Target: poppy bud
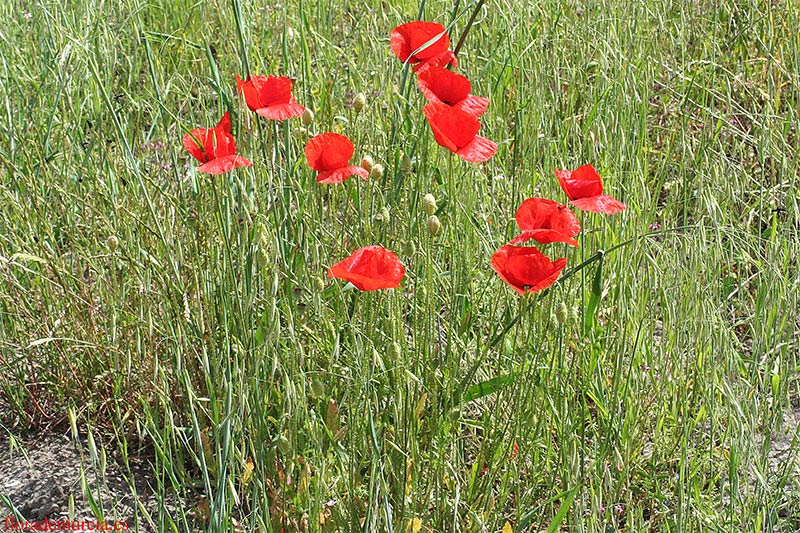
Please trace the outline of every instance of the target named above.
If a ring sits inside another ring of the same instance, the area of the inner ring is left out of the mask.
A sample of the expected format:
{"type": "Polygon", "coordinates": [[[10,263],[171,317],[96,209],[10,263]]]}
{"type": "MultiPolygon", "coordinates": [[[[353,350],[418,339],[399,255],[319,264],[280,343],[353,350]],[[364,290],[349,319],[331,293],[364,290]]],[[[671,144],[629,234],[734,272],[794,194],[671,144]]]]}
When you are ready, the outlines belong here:
{"type": "Polygon", "coordinates": [[[383,222],[388,222],[390,219],[390,212],[388,208],[389,207],[384,206],[381,211],[381,215],[383,222]]]}
{"type": "Polygon", "coordinates": [[[554,308],[554,315],[556,320],[559,325],[563,325],[566,324],[569,318],[569,309],[566,303],[561,302],[554,308]]]}
{"type": "Polygon", "coordinates": [[[314,118],[314,113],[310,108],[306,108],[303,112],[301,119],[302,123],[304,126],[308,126],[313,122],[314,118]]]}
{"type": "Polygon", "coordinates": [[[369,172],[370,172],[375,164],[373,158],[369,155],[365,155],[363,159],[361,164],[362,168],[363,168],[369,172]]]}
{"type": "Polygon", "coordinates": [[[108,237],[107,242],[107,246],[109,250],[113,253],[117,248],[119,244],[119,240],[118,239],[115,235],[112,235],[108,237]]]}
{"type": "Polygon", "coordinates": [[[569,310],[569,320],[572,322],[577,322],[579,318],[579,310],[578,306],[572,306],[569,310]]]}
{"type": "Polygon", "coordinates": [[[423,200],[423,208],[426,214],[433,215],[436,211],[437,207],[436,198],[431,194],[429,193],[424,195],[423,200]]]}
{"type": "Polygon", "coordinates": [[[436,215],[431,215],[427,220],[426,224],[428,233],[432,236],[436,236],[440,232],[441,228],[441,223],[439,219],[436,215]]]}
{"type": "Polygon", "coordinates": [[[416,251],[416,247],[414,241],[408,241],[404,246],[404,251],[405,255],[410,256],[411,256],[415,255],[416,251]]]}
{"type": "Polygon", "coordinates": [[[375,164],[369,173],[369,177],[374,180],[376,179],[380,179],[382,178],[384,173],[384,169],[382,165],[379,164],[375,164]]]}
{"type": "Polygon", "coordinates": [[[359,92],[355,97],[353,103],[353,107],[356,112],[359,113],[362,111],[366,103],[366,96],[363,92],[359,92]]]}

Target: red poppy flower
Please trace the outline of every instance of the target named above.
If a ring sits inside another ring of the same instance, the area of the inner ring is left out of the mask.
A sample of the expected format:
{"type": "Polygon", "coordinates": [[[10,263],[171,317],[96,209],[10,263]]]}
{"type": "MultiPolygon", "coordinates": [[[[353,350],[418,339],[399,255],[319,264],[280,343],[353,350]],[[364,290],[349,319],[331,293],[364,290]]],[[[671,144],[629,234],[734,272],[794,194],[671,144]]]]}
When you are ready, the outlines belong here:
{"type": "Polygon", "coordinates": [[[552,200],[541,198],[529,198],[522,203],[518,209],[515,217],[518,225],[523,233],[512,240],[510,244],[515,244],[535,240],[542,244],[557,242],[563,242],[577,247],[578,243],[574,238],[581,230],[580,223],[572,211],[564,205],[552,200]]]}
{"type": "Polygon", "coordinates": [[[305,153],[309,166],[314,170],[320,171],[316,180],[321,183],[339,183],[344,181],[352,175],[357,175],[366,180],[369,174],[363,167],[348,165],[354,153],[355,149],[353,144],[346,136],[335,133],[324,133],[314,137],[306,144],[305,153]]]}
{"type": "Polygon", "coordinates": [[[245,81],[236,76],[238,91],[244,95],[246,103],[249,109],[268,119],[275,120],[286,120],[303,114],[305,108],[297,103],[291,93],[292,83],[291,79],[285,77],[267,76],[249,76],[245,81]]]}
{"type": "Polygon", "coordinates": [[[522,246],[504,245],[492,256],[491,263],[493,268],[501,278],[505,281],[517,292],[523,295],[527,292],[538,292],[552,285],[557,280],[567,263],[567,259],[563,258],[552,261],[533,246],[522,246]]]}
{"type": "Polygon", "coordinates": [[[444,67],[450,64],[456,67],[457,63],[454,53],[449,50],[450,41],[445,29],[441,24],[423,21],[417,21],[400,25],[391,31],[390,45],[394,53],[401,61],[414,65],[414,71],[418,72],[430,66],[444,67]]]}
{"type": "Polygon", "coordinates": [[[489,100],[483,97],[471,95],[471,83],[466,77],[441,67],[432,66],[417,75],[417,83],[425,98],[431,102],[446,104],[470,113],[479,118],[485,111],[489,104],[489,100]]]}
{"type": "Polygon", "coordinates": [[[601,178],[592,165],[584,165],[573,171],[565,170],[555,170],[555,174],[561,187],[567,195],[573,205],[583,210],[611,215],[618,213],[626,208],[625,204],[608,195],[603,194],[603,187],[601,178]]]}
{"type": "Polygon", "coordinates": [[[252,162],[241,156],[236,154],[235,140],[231,134],[231,125],[229,113],[226,112],[215,128],[199,128],[193,129],[183,137],[183,145],[191,155],[203,164],[197,167],[197,171],[214,175],[225,173],[239,166],[252,166],[252,162]]]}
{"type": "Polygon", "coordinates": [[[367,291],[390,288],[397,288],[405,275],[405,270],[398,257],[392,252],[380,246],[374,245],[364,247],[357,250],[349,257],[331,267],[328,271],[328,277],[343,279],[351,283],[360,290],[367,291]]]}
{"type": "Polygon", "coordinates": [[[424,106],[423,111],[429,123],[438,144],[454,152],[464,160],[475,163],[484,162],[491,158],[497,150],[497,144],[487,139],[477,135],[481,125],[475,116],[465,111],[440,103],[431,103],[424,106]]]}

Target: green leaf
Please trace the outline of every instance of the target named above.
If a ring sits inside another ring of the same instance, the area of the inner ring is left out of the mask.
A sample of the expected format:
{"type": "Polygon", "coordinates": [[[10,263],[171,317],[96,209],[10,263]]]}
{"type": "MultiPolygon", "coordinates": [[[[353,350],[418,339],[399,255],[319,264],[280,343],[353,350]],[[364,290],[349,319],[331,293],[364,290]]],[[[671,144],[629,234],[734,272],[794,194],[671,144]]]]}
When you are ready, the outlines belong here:
{"type": "Polygon", "coordinates": [[[471,386],[468,388],[462,398],[462,403],[466,403],[491,394],[513,383],[518,375],[514,374],[508,374],[506,375],[498,376],[471,386]]]}
{"type": "Polygon", "coordinates": [[[595,314],[602,295],[603,277],[604,251],[598,251],[599,257],[599,263],[597,267],[594,280],[592,284],[592,291],[584,313],[584,335],[587,335],[594,330],[595,322],[595,314]]]}

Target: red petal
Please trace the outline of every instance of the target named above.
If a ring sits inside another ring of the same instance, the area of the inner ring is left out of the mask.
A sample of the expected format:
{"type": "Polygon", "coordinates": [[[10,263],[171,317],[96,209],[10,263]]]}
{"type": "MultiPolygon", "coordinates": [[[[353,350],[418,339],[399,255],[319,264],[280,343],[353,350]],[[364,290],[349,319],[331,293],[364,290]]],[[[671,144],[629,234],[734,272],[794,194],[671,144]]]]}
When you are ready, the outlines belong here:
{"type": "Polygon", "coordinates": [[[476,118],[467,112],[439,103],[431,103],[424,106],[423,111],[431,127],[437,143],[455,152],[468,146],[475,138],[481,126],[476,118]]]}
{"type": "Polygon", "coordinates": [[[380,246],[367,246],[357,250],[347,258],[331,267],[328,271],[328,277],[343,279],[351,283],[362,291],[367,291],[388,288],[397,288],[405,275],[405,269],[396,254],[380,246]]]}
{"type": "Polygon", "coordinates": [[[582,210],[610,215],[616,214],[626,209],[626,205],[623,203],[608,195],[604,194],[592,197],[576,199],[571,201],[572,205],[582,210]]]}
{"type": "Polygon", "coordinates": [[[287,103],[285,104],[277,104],[258,109],[257,112],[259,115],[271,120],[285,120],[302,115],[306,108],[295,103],[287,103]]]}
{"type": "Polygon", "coordinates": [[[428,68],[435,67],[444,67],[451,65],[455,67],[457,66],[457,62],[455,54],[450,50],[446,50],[421,63],[417,64],[413,67],[413,71],[419,75],[426,71],[428,68]]]}
{"type": "Polygon", "coordinates": [[[183,145],[190,154],[203,164],[208,161],[209,157],[204,148],[207,143],[207,137],[209,137],[209,130],[204,128],[197,128],[192,130],[183,137],[183,145]]]}
{"type": "Polygon", "coordinates": [[[230,112],[225,112],[223,116],[215,127],[215,129],[222,131],[226,133],[230,134],[232,130],[230,118],[230,112]]]}
{"type": "Polygon", "coordinates": [[[476,118],[481,116],[486,110],[489,104],[489,99],[484,97],[471,95],[454,106],[475,116],[476,118]]]}
{"type": "MultiPolygon", "coordinates": [[[[580,222],[571,210],[561,203],[546,198],[529,198],[522,203],[515,214],[516,221],[521,230],[525,231],[532,230],[553,230],[570,238],[578,235],[581,229],[580,222]]],[[[552,243],[561,241],[548,241],[552,243]]]]}
{"type": "Polygon", "coordinates": [[[269,107],[278,104],[287,104],[291,102],[292,98],[291,92],[292,86],[292,82],[290,78],[286,77],[269,76],[261,82],[256,85],[260,94],[262,105],[261,107],[269,107]]]}
{"type": "Polygon", "coordinates": [[[390,45],[395,54],[401,61],[413,64],[429,59],[447,50],[449,46],[449,37],[441,24],[423,21],[417,21],[401,25],[393,29],[391,33],[390,45]],[[437,39],[429,44],[433,39],[437,39]]]}
{"type": "Polygon", "coordinates": [[[526,230],[511,240],[509,244],[519,244],[534,240],[542,244],[561,242],[569,244],[573,246],[578,246],[578,241],[565,234],[555,230],[547,229],[536,229],[534,230],[526,230]]]}
{"type": "Polygon", "coordinates": [[[563,258],[552,261],[535,247],[523,247],[508,245],[503,245],[493,256],[491,262],[493,268],[501,278],[520,294],[540,291],[552,285],[558,278],[566,265],[567,259],[563,258]]]}
{"type": "Polygon", "coordinates": [[[239,93],[243,94],[245,99],[246,104],[251,111],[255,111],[265,105],[260,99],[259,92],[256,86],[256,80],[264,77],[252,76],[245,80],[240,79],[236,74],[237,86],[239,93]]]}
{"type": "Polygon", "coordinates": [[[214,175],[216,175],[228,172],[240,166],[252,166],[252,162],[241,156],[236,154],[216,158],[196,168],[198,172],[207,173],[214,175]]]}
{"type": "Polygon", "coordinates": [[[312,138],[307,144],[305,148],[305,154],[309,165],[313,170],[322,171],[330,171],[339,169],[346,166],[353,155],[355,150],[353,143],[346,136],[335,133],[323,133],[312,138]]]}
{"type": "Polygon", "coordinates": [[[498,147],[497,144],[490,140],[476,135],[469,144],[456,152],[458,156],[466,161],[474,163],[481,163],[490,159],[495,153],[498,147]]]}
{"type": "Polygon", "coordinates": [[[555,170],[555,174],[562,189],[567,195],[570,200],[600,195],[603,191],[602,180],[592,165],[584,165],[573,171],[565,170],[555,170]]]}
{"type": "Polygon", "coordinates": [[[466,77],[441,67],[432,66],[426,69],[418,75],[417,83],[424,96],[431,102],[444,103],[451,106],[455,106],[467,98],[471,90],[471,85],[469,81],[466,77]]]}
{"type": "Polygon", "coordinates": [[[346,180],[353,175],[357,175],[364,179],[368,177],[369,173],[363,168],[356,166],[348,166],[330,171],[323,171],[318,174],[316,182],[329,184],[336,183],[340,183],[346,180]]]}

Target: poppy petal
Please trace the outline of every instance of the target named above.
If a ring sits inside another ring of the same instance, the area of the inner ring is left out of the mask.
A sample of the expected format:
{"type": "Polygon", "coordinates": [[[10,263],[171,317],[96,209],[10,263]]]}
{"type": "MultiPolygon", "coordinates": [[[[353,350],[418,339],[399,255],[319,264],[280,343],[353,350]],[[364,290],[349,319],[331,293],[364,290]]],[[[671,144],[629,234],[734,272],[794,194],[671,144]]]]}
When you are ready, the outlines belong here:
{"type": "Polygon", "coordinates": [[[610,215],[618,213],[626,209],[626,205],[618,200],[608,195],[603,194],[596,196],[571,200],[571,204],[582,210],[610,215]]]}
{"type": "Polygon", "coordinates": [[[202,163],[209,161],[209,156],[206,152],[205,147],[209,130],[202,128],[197,128],[192,130],[183,137],[183,146],[193,157],[202,163]]]}
{"type": "Polygon", "coordinates": [[[446,67],[450,65],[457,68],[457,60],[455,54],[450,50],[446,50],[418,64],[414,65],[413,70],[418,76],[431,67],[446,67]]]}
{"type": "Polygon", "coordinates": [[[220,130],[224,132],[229,134],[232,132],[232,128],[230,118],[230,112],[225,112],[223,116],[218,123],[214,129],[220,130]]]}
{"type": "Polygon", "coordinates": [[[562,189],[570,200],[574,200],[593,196],[597,196],[603,193],[602,180],[592,165],[584,165],[573,171],[567,170],[555,170],[556,177],[562,189]]]}
{"type": "Polygon", "coordinates": [[[471,83],[466,77],[441,67],[432,66],[417,76],[417,83],[422,93],[429,101],[444,103],[448,105],[454,106],[467,98],[471,90],[471,83]]]}
{"type": "Polygon", "coordinates": [[[480,124],[477,118],[467,112],[439,103],[431,103],[424,106],[423,111],[430,125],[437,143],[444,147],[456,152],[473,142],[480,128],[480,124]]]}
{"type": "Polygon", "coordinates": [[[260,77],[252,76],[246,80],[242,80],[237,74],[236,76],[238,92],[244,96],[246,104],[251,111],[255,111],[265,105],[261,100],[255,80],[260,77]]]}
{"type": "Polygon", "coordinates": [[[346,136],[336,133],[323,133],[312,138],[305,146],[305,154],[309,165],[313,170],[322,171],[331,171],[346,167],[355,150],[353,143],[346,136]]]}
{"type": "Polygon", "coordinates": [[[471,95],[465,99],[453,106],[469,113],[479,118],[487,109],[489,105],[489,99],[484,97],[471,95]]]}
{"type": "Polygon", "coordinates": [[[509,244],[519,244],[534,240],[541,244],[545,244],[562,242],[574,246],[578,246],[578,241],[568,235],[552,229],[537,229],[533,230],[526,230],[511,240],[509,244]]]}
{"type": "Polygon", "coordinates": [[[501,279],[505,280],[517,293],[536,292],[544,289],[556,282],[568,260],[564,257],[553,262],[536,248],[531,246],[522,246],[505,245],[496,251],[491,260],[492,267],[501,279]]]}
{"type": "Polygon", "coordinates": [[[328,184],[339,183],[343,182],[353,175],[357,175],[364,179],[368,178],[369,173],[363,168],[356,166],[348,166],[330,171],[323,171],[318,174],[316,182],[328,184]]]}
{"type": "Polygon", "coordinates": [[[241,166],[252,166],[252,162],[241,156],[236,154],[232,154],[210,160],[197,168],[197,172],[208,173],[214,175],[222,174],[241,166]]]}
{"type": "Polygon", "coordinates": [[[438,23],[423,21],[415,21],[398,26],[391,31],[390,46],[400,61],[412,64],[427,60],[447,50],[450,44],[448,35],[444,27],[438,23]]]}
{"type": "Polygon", "coordinates": [[[285,120],[302,115],[305,110],[304,106],[294,103],[286,103],[284,104],[276,104],[261,108],[256,110],[257,114],[271,120],[285,120]]]}
{"type": "MultiPolygon", "coordinates": [[[[520,205],[515,214],[515,220],[522,231],[539,230],[554,230],[570,239],[580,233],[581,228],[579,220],[567,206],[553,200],[542,198],[529,198],[520,205]]],[[[562,242],[560,241],[547,241],[551,242],[562,242]]]]}
{"type": "Polygon", "coordinates": [[[405,275],[405,269],[396,254],[380,246],[367,246],[357,250],[347,258],[329,268],[328,277],[343,279],[350,282],[360,290],[367,291],[388,288],[397,288],[405,275]]]}
{"type": "Polygon", "coordinates": [[[492,141],[483,137],[476,135],[470,143],[456,152],[457,155],[466,161],[474,163],[481,163],[489,160],[495,153],[498,147],[498,145],[492,141]]]}

